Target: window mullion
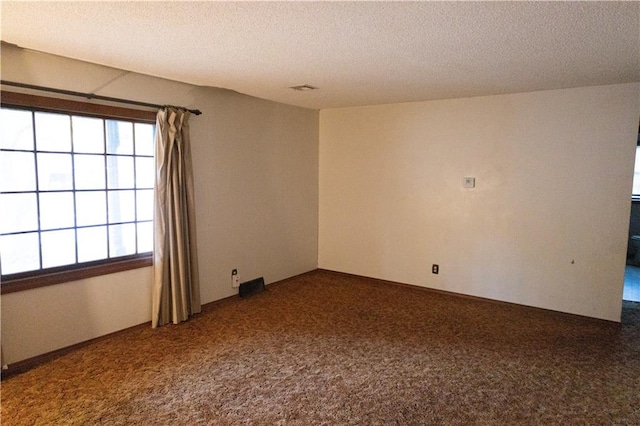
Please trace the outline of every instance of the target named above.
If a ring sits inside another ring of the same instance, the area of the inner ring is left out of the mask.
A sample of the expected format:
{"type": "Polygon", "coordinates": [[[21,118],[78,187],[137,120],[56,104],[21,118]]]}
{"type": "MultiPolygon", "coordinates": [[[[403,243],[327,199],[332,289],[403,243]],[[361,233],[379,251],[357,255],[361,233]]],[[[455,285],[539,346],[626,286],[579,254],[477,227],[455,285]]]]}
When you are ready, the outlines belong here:
{"type": "Polygon", "coordinates": [[[76,177],[75,154],[75,144],[74,135],[73,116],[69,115],[70,134],[71,142],[71,153],[72,175],[71,173],[72,188],[73,218],[73,222],[75,254],[75,263],[77,264],[79,260],[79,256],[78,237],[77,227],[76,184],[76,177]]]}
{"type": "Polygon", "coordinates": [[[39,173],[38,161],[37,140],[37,136],[35,115],[35,111],[31,111],[31,115],[32,123],[34,164],[35,168],[35,179],[36,189],[35,193],[36,197],[37,219],[38,217],[37,226],[38,245],[39,259],[39,268],[43,270],[43,255],[42,244],[41,221],[40,194],[40,189],[39,182],[40,184],[39,173]]]}
{"type": "Polygon", "coordinates": [[[102,122],[103,134],[104,156],[104,165],[105,185],[104,192],[106,200],[105,204],[106,208],[106,222],[105,227],[107,234],[107,258],[110,258],[111,249],[110,234],[110,228],[109,221],[110,223],[109,210],[109,188],[108,177],[109,159],[107,149],[107,120],[103,118],[102,122]]]}
{"type": "Polygon", "coordinates": [[[134,169],[133,182],[134,204],[134,225],[135,247],[136,253],[140,252],[139,251],[138,240],[138,220],[137,197],[138,193],[137,188],[137,162],[136,133],[136,127],[137,126],[133,125],[133,162],[134,169]]]}

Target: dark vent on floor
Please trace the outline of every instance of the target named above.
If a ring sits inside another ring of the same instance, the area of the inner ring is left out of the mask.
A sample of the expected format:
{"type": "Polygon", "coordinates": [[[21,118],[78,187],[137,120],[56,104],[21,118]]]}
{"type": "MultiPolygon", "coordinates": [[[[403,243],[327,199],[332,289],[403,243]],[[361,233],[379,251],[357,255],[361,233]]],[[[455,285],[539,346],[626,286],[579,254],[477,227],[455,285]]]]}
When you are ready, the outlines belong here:
{"type": "Polygon", "coordinates": [[[265,290],[265,285],[263,277],[261,277],[256,279],[245,282],[240,284],[239,289],[239,293],[240,297],[247,297],[254,294],[259,293],[265,290]]]}

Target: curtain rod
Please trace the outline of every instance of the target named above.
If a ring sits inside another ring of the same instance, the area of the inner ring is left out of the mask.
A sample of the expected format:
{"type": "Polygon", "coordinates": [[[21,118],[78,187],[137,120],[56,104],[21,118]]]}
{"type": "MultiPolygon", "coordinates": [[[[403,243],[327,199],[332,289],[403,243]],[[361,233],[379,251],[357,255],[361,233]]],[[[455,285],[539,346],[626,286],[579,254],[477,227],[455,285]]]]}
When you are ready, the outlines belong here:
{"type": "MultiPolygon", "coordinates": [[[[67,95],[99,100],[121,103],[134,105],[153,108],[161,109],[165,107],[173,107],[170,105],[162,105],[143,102],[124,99],[104,96],[91,93],[86,93],[60,89],[22,83],[4,80],[0,80],[0,84],[5,85],[23,88],[50,92],[67,95]]],[[[201,111],[197,109],[189,109],[182,107],[176,107],[190,112],[195,115],[202,115],[201,111]]]]}

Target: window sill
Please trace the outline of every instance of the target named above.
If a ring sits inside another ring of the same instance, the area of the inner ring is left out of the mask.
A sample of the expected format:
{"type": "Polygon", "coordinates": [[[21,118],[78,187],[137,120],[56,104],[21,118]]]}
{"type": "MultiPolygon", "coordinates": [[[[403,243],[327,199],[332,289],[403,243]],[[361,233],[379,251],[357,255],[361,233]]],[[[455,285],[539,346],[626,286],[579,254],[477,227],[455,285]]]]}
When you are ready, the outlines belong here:
{"type": "Polygon", "coordinates": [[[131,256],[117,260],[100,261],[82,265],[67,267],[56,268],[49,271],[39,271],[27,273],[16,274],[3,279],[0,288],[0,294],[5,294],[27,290],[73,281],[135,269],[150,266],[153,264],[152,254],[131,256]]]}

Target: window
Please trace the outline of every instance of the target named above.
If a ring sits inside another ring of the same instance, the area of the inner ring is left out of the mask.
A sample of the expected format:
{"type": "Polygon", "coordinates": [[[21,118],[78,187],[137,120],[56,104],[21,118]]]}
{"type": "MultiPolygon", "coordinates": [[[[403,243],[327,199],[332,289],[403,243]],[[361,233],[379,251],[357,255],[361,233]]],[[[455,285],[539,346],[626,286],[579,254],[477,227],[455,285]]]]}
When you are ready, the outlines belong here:
{"type": "MultiPolygon", "coordinates": [[[[154,155],[154,126],[152,119],[133,119],[84,113],[76,108],[72,111],[53,110],[23,105],[7,105],[4,92],[0,112],[0,239],[2,286],[26,279],[37,285],[46,276],[64,274],[69,275],[69,271],[97,268],[90,276],[112,271],[103,265],[119,264],[146,259],[148,265],[153,245],[153,189],[155,172],[154,155]]],[[[59,276],[56,282],[67,281],[59,276]]],[[[82,103],[72,102],[76,107],[82,103]]]]}

